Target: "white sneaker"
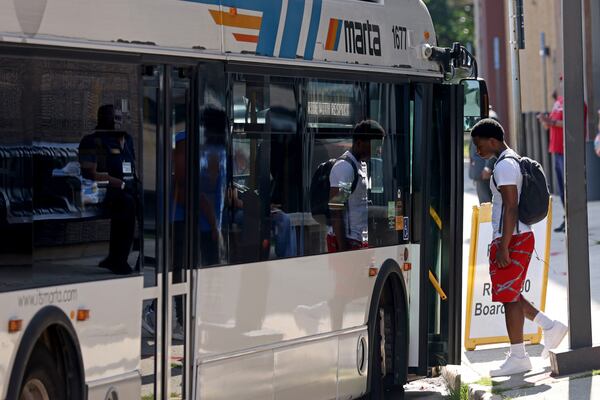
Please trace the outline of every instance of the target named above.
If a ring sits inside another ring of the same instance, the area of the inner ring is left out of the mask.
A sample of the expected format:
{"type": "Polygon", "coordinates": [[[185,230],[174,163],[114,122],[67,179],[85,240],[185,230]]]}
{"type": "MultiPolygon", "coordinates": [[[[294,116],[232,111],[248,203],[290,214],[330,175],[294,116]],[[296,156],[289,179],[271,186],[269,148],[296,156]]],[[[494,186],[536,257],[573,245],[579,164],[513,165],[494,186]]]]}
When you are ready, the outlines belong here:
{"type": "Polygon", "coordinates": [[[551,329],[543,330],[543,339],[544,349],[542,353],[542,358],[549,358],[549,350],[552,350],[558,347],[566,335],[568,331],[568,327],[564,324],[557,320],[554,320],[554,323],[551,329]]]}
{"type": "Polygon", "coordinates": [[[524,358],[519,358],[516,356],[509,353],[507,356],[506,360],[502,363],[498,369],[490,370],[490,376],[493,377],[505,376],[522,373],[532,370],[531,362],[529,356],[526,354],[524,358]]]}

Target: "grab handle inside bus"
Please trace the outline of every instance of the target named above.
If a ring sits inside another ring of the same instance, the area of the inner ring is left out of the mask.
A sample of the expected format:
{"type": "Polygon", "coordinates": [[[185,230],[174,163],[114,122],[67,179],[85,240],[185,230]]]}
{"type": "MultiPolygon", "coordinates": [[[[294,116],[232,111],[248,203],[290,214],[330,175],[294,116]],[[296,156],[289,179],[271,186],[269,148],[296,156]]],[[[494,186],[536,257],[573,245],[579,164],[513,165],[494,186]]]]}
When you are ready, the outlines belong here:
{"type": "Polygon", "coordinates": [[[443,301],[447,300],[447,296],[439,283],[436,278],[434,274],[433,274],[430,269],[429,273],[429,277],[430,281],[434,287],[440,297],[443,301]]]}

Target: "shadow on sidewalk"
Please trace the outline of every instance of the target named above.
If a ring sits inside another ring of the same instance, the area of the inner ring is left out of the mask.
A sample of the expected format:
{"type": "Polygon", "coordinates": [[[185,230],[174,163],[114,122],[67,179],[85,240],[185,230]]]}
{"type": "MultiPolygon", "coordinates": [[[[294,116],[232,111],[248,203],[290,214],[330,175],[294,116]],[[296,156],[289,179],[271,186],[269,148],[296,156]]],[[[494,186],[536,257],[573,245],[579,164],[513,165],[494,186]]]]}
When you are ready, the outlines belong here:
{"type": "Polygon", "coordinates": [[[543,346],[539,345],[527,345],[527,351],[531,358],[533,369],[527,373],[501,377],[489,378],[489,369],[498,365],[504,358],[509,348],[505,346],[465,352],[463,358],[463,366],[474,373],[468,373],[463,368],[463,373],[468,382],[473,383],[479,386],[487,387],[487,391],[500,395],[504,398],[516,399],[523,397],[534,399],[563,400],[567,399],[578,400],[589,400],[598,398],[600,386],[600,376],[591,371],[564,377],[552,377],[548,360],[541,357],[543,346]]]}
{"type": "MultiPolygon", "coordinates": [[[[494,348],[477,350],[471,351],[465,351],[464,355],[468,362],[472,364],[483,363],[494,361],[501,361],[505,359],[506,355],[509,351],[509,347],[504,346],[494,348]]],[[[526,350],[530,357],[541,357],[543,349],[543,345],[527,345],[526,350]]]]}
{"type": "MultiPolygon", "coordinates": [[[[590,400],[597,399],[598,388],[600,388],[600,380],[588,373],[586,374],[580,374],[562,378],[548,378],[544,382],[532,383],[520,386],[518,381],[514,381],[514,386],[509,389],[504,389],[495,382],[493,389],[495,393],[499,393],[505,398],[517,399],[523,397],[530,399],[536,398],[541,398],[549,400],[590,400]],[[594,397],[592,391],[597,394],[594,397]]],[[[508,382],[502,384],[507,386],[508,382]]]]}
{"type": "MultiPolygon", "coordinates": [[[[523,396],[532,396],[541,394],[549,391],[552,387],[546,384],[537,385],[536,386],[530,385],[525,387],[513,389],[510,390],[510,394],[506,391],[500,391],[503,395],[507,394],[512,399],[523,396]]],[[[546,399],[547,397],[545,396],[542,398],[546,399]]],[[[573,399],[578,399],[577,397],[573,399]]]]}

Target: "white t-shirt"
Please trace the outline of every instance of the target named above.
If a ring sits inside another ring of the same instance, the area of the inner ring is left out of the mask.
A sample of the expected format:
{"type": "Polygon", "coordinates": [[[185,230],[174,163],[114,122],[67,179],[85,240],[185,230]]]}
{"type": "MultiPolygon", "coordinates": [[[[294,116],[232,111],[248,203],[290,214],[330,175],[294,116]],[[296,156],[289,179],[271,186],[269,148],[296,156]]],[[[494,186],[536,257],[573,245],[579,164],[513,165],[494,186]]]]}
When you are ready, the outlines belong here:
{"type": "MultiPolygon", "coordinates": [[[[347,199],[347,206],[344,213],[346,237],[359,241],[368,240],[368,223],[367,168],[366,162],[358,162],[350,151],[346,151],[343,155],[353,162],[357,168],[358,176],[358,180],[355,190],[351,193],[347,199]]],[[[329,178],[331,187],[340,188],[340,191],[344,190],[349,194],[354,178],[354,170],[348,161],[340,159],[335,163],[330,172],[329,178]]],[[[332,228],[329,233],[333,233],[332,228]]]]}
{"type": "MultiPolygon", "coordinates": [[[[510,156],[519,157],[512,149],[508,149],[501,153],[494,167],[493,174],[493,179],[490,179],[490,186],[492,193],[492,213],[493,239],[503,236],[500,232],[500,227],[502,215],[502,198],[501,194],[494,183],[494,179],[498,187],[505,186],[516,185],[520,197],[523,178],[518,161],[511,158],[500,159],[505,156],[510,156]]],[[[530,226],[518,221],[519,231],[521,233],[532,231],[530,226]]],[[[517,234],[516,226],[513,235],[517,234]]]]}

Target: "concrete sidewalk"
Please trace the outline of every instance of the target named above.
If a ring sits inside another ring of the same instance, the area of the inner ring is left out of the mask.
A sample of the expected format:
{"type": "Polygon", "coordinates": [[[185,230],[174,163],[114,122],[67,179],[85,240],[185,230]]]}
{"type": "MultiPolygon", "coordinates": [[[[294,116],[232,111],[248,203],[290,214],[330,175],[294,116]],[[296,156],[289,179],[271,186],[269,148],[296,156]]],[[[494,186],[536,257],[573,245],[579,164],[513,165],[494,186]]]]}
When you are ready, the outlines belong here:
{"type": "MultiPolygon", "coordinates": [[[[477,399],[506,399],[510,398],[529,399],[600,399],[600,371],[591,371],[587,373],[558,378],[551,378],[549,360],[541,357],[542,345],[527,345],[526,349],[530,355],[534,370],[526,374],[490,379],[489,370],[497,366],[504,358],[509,349],[508,344],[478,347],[475,351],[464,351],[462,365],[457,371],[463,384],[469,384],[470,398],[477,399]]],[[[568,324],[568,291],[567,262],[565,234],[552,232],[550,266],[546,304],[546,313],[553,318],[568,324]]],[[[600,343],[600,202],[589,202],[588,207],[590,264],[591,278],[592,315],[593,343],[600,343]]],[[[472,206],[476,204],[477,200],[472,183],[467,179],[465,183],[465,237],[463,254],[468,254],[472,206]]],[[[554,207],[554,218],[553,227],[559,226],[563,219],[563,209],[559,201],[554,207]]],[[[463,256],[463,286],[467,283],[468,260],[463,256]]],[[[569,348],[568,335],[559,348],[569,348]]],[[[463,325],[466,309],[466,298],[463,298],[463,325]]]]}
{"type": "Polygon", "coordinates": [[[461,383],[469,385],[469,399],[552,399],[559,400],[570,399],[583,400],[600,398],[600,371],[594,371],[558,378],[550,377],[549,361],[540,357],[543,347],[539,345],[528,345],[527,349],[533,365],[533,370],[528,373],[490,379],[488,370],[494,367],[503,360],[508,350],[507,346],[498,347],[472,351],[464,353],[463,362],[460,368],[461,383]]]}

